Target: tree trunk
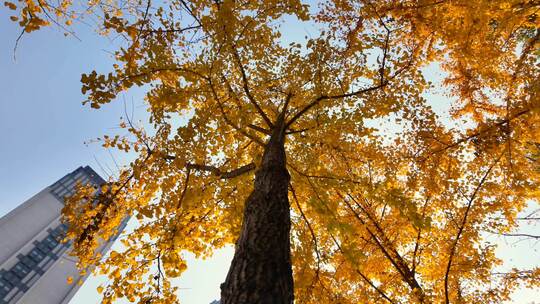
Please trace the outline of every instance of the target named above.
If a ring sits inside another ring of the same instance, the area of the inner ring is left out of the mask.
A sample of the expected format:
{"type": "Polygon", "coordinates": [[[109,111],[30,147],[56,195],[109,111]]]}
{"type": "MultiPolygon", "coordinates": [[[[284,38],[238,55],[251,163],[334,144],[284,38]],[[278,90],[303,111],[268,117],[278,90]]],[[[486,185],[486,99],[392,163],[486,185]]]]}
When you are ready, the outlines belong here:
{"type": "Polygon", "coordinates": [[[236,245],[235,254],[225,282],[221,286],[221,304],[242,304],[246,303],[261,304],[271,303],[276,304],[289,304],[293,303],[294,294],[290,250],[290,214],[288,196],[288,186],[290,177],[286,168],[286,157],[284,147],[285,134],[283,117],[280,117],[265,148],[260,168],[256,171],[254,188],[246,201],[241,233],[236,245]]]}

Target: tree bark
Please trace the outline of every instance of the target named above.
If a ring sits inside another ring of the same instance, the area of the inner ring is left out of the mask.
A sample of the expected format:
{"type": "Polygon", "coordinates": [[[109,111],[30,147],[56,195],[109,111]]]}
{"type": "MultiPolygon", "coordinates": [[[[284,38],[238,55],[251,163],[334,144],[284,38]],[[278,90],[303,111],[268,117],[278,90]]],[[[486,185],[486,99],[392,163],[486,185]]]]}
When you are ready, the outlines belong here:
{"type": "Polygon", "coordinates": [[[246,201],[241,233],[236,245],[235,254],[225,281],[221,286],[221,304],[265,303],[282,304],[293,304],[294,293],[291,261],[290,254],[290,213],[288,197],[288,185],[290,177],[286,168],[286,158],[284,146],[285,134],[284,118],[280,117],[276,123],[265,149],[260,167],[255,174],[254,188],[246,201]]]}

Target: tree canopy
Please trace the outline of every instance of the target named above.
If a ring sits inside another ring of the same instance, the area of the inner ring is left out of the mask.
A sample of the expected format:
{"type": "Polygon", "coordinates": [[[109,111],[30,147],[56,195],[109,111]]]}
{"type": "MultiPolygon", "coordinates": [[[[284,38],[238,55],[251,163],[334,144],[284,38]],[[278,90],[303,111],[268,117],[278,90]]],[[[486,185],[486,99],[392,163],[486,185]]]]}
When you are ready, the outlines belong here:
{"type": "Polygon", "coordinates": [[[183,255],[187,250],[199,257],[208,257],[217,249],[254,234],[247,232],[246,207],[264,178],[258,172],[267,164],[271,137],[282,131],[287,177],[283,177],[290,206],[290,249],[296,303],[501,303],[521,286],[540,286],[540,268],[499,270],[502,263],[488,234],[509,235],[519,227],[521,211],[540,197],[539,1],[529,0],[429,0],[401,1],[337,0],[306,4],[298,0],[272,1],[195,0],[149,1],[89,1],[79,5],[68,1],[27,0],[5,5],[16,12],[13,17],[27,33],[55,23],[71,34],[71,24],[91,15],[96,17],[98,33],[123,39],[110,74],[82,74],[82,92],[91,108],[100,108],[134,86],[144,86],[150,119],[145,129],[125,117],[120,124],[130,135],[104,135],[103,146],[136,152],[139,157],[114,180],[100,189],[83,188],[70,199],[63,212],[81,269],[96,266],[98,272],[108,275],[111,283],[100,288],[105,304],[122,297],[141,303],[171,303],[178,300],[177,289],[169,282],[187,268],[183,255]],[[135,216],[140,224],[121,240],[126,250],[102,258],[94,254],[100,239],[111,238],[125,216],[135,216]],[[448,104],[438,104],[425,94],[435,86],[424,74],[429,65],[438,65],[444,72],[444,84],[449,95],[448,104]],[[290,17],[317,28],[317,33],[286,45],[282,34],[290,17]]]}

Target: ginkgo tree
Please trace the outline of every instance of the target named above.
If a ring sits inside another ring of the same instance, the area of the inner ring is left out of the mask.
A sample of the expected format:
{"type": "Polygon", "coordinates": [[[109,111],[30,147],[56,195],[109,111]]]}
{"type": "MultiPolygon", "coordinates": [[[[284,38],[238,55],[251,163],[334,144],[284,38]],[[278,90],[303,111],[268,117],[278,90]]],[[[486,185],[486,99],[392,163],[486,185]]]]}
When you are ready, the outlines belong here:
{"type": "Polygon", "coordinates": [[[81,269],[93,268],[111,278],[108,284],[99,288],[105,304],[122,297],[141,303],[170,303],[178,300],[177,288],[170,281],[186,270],[185,251],[204,258],[227,244],[235,243],[235,254],[221,290],[221,303],[501,303],[522,285],[539,286],[540,268],[497,270],[501,263],[486,235],[510,233],[519,226],[519,212],[540,195],[539,130],[538,1],[399,1],[337,0],[308,5],[297,0],[275,1],[89,1],[83,4],[28,0],[17,3],[6,2],[25,34],[54,23],[66,29],[87,14],[99,17],[99,33],[124,39],[110,73],[103,75],[93,72],[82,76],[82,91],[91,107],[100,108],[134,85],[148,89],[145,98],[150,117],[146,128],[134,124],[128,116],[120,124],[130,135],[105,135],[103,145],[137,153],[138,158],[116,179],[98,189],[83,187],[70,199],[63,212],[81,269]],[[433,85],[424,79],[422,68],[436,62],[446,71],[446,85],[452,97],[450,123],[438,117],[434,103],[423,96],[433,85]],[[140,221],[134,231],[122,237],[124,252],[112,252],[104,258],[94,253],[101,239],[112,238],[125,216],[134,216],[140,221]],[[281,36],[285,18],[293,17],[315,26],[318,35],[285,45],[281,36]]]}

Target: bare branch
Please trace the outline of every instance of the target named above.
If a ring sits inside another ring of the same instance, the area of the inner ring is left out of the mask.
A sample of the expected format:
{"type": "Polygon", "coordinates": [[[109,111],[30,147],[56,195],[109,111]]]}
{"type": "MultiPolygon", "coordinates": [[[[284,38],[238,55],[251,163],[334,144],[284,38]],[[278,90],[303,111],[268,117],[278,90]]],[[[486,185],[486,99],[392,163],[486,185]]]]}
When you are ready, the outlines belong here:
{"type": "Polygon", "coordinates": [[[190,16],[194,18],[197,23],[201,26],[202,26],[202,23],[200,19],[195,14],[193,11],[184,0],[180,0],[180,1],[186,10],[190,15],[190,16]]]}
{"type": "Polygon", "coordinates": [[[540,235],[535,235],[520,233],[504,233],[503,236],[512,237],[524,237],[529,238],[540,239],[540,235]]]}

